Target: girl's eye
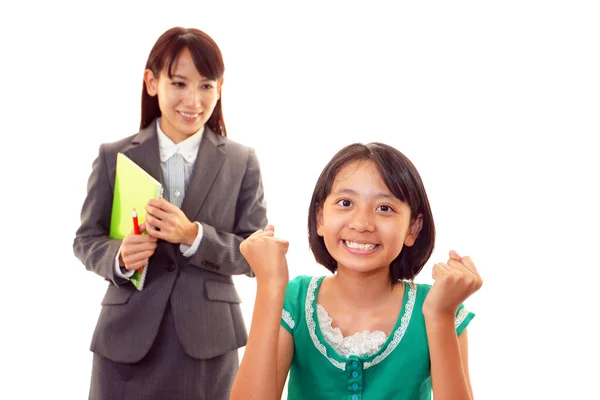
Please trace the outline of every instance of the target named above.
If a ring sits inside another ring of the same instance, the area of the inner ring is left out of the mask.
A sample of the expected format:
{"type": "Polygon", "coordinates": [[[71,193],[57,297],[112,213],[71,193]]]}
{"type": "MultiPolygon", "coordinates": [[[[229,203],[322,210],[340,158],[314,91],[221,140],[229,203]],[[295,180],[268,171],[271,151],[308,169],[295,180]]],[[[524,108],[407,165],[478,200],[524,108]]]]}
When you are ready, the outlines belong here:
{"type": "Polygon", "coordinates": [[[343,207],[349,207],[353,204],[352,203],[350,200],[345,199],[338,201],[338,203],[337,204],[343,207]]]}
{"type": "Polygon", "coordinates": [[[173,82],[172,85],[176,87],[181,88],[185,87],[185,83],[181,82],[173,82]]]}
{"type": "Polygon", "coordinates": [[[211,84],[206,84],[202,85],[202,88],[205,89],[212,89],[213,87],[213,85],[211,84]]]}
{"type": "Polygon", "coordinates": [[[394,211],[393,208],[387,205],[382,205],[378,207],[378,211],[379,210],[383,212],[392,212],[394,211]]]}

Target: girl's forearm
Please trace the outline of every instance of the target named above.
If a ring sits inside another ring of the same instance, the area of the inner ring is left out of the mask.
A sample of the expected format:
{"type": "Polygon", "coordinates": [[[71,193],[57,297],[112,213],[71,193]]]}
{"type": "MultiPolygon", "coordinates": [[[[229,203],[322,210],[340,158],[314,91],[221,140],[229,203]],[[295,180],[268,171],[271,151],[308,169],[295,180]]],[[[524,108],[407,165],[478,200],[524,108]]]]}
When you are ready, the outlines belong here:
{"type": "Polygon", "coordinates": [[[459,344],[455,328],[453,315],[426,317],[426,328],[429,344],[431,367],[431,372],[433,392],[436,400],[473,400],[468,386],[464,369],[462,364],[459,344]]]}
{"type": "Polygon", "coordinates": [[[242,361],[231,391],[231,400],[247,399],[275,400],[277,396],[277,361],[278,339],[281,315],[285,290],[285,285],[275,284],[262,284],[258,282],[257,291],[249,336],[242,361]]]}

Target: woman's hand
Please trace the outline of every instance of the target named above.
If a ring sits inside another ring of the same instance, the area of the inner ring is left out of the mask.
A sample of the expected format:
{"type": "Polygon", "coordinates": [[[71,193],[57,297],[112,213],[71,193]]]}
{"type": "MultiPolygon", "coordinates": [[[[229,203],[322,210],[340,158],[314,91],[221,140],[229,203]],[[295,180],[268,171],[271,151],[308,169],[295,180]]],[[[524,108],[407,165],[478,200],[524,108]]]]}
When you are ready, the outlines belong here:
{"type": "MultiPolygon", "coordinates": [[[[148,263],[149,259],[154,253],[157,246],[157,239],[149,235],[135,234],[131,231],[123,240],[119,257],[119,264],[123,266],[128,270],[136,270],[142,267],[148,263]]],[[[147,231],[147,224],[145,221],[140,227],[140,233],[147,231]]]]}
{"type": "Polygon", "coordinates": [[[171,243],[178,244],[192,245],[198,233],[198,225],[190,221],[180,208],[170,203],[164,198],[159,199],[151,199],[146,206],[146,222],[158,229],[148,229],[148,234],[155,238],[164,240],[171,243]]]}

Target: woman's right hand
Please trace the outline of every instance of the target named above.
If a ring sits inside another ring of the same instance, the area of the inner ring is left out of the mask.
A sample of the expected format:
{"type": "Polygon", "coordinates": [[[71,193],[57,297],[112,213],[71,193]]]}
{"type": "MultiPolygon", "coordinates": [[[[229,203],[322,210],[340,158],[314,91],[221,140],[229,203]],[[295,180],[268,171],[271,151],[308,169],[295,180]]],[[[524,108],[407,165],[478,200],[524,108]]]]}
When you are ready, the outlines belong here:
{"type": "Polygon", "coordinates": [[[131,231],[123,240],[119,257],[119,263],[128,270],[136,270],[141,268],[149,262],[149,258],[153,255],[157,245],[157,238],[147,235],[142,235],[141,233],[146,232],[146,221],[140,227],[140,234],[135,234],[131,231]]]}
{"type": "Polygon", "coordinates": [[[258,284],[270,284],[287,285],[289,278],[286,256],[289,246],[289,242],[274,236],[274,227],[270,225],[264,230],[259,230],[251,235],[240,244],[240,250],[242,254],[248,262],[257,278],[258,284]]]}

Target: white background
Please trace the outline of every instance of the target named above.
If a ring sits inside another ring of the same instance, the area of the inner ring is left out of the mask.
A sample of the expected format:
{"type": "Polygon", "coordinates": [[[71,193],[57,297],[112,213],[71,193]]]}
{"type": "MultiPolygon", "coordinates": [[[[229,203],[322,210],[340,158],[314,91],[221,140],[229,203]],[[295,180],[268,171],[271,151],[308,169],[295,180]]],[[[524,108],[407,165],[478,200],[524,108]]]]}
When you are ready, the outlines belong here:
{"type": "MultiPolygon", "coordinates": [[[[306,242],[306,214],[311,193],[320,170],[339,148],[352,142],[382,141],[400,148],[416,165],[426,184],[439,233],[433,257],[417,280],[429,284],[431,264],[445,260],[451,248],[474,259],[484,279],[484,287],[466,302],[477,315],[469,327],[471,375],[477,399],[597,398],[598,349],[598,288],[599,210],[597,145],[591,144],[600,131],[600,14],[595,2],[572,1],[352,2],[190,2],[173,0],[161,2],[6,2],[0,7],[1,83],[1,200],[3,285],[1,290],[0,399],[87,399],[92,356],[88,349],[106,283],[85,269],[72,253],[72,244],[92,162],[102,142],[112,141],[137,132],[143,67],[151,47],[160,34],[174,25],[199,28],[212,35],[223,51],[226,67],[223,103],[229,137],[256,148],[262,168],[270,219],[280,236],[289,239],[291,276],[327,272],[315,264],[306,242]]],[[[251,317],[256,282],[244,277],[236,279],[248,324],[251,317]]]]}

